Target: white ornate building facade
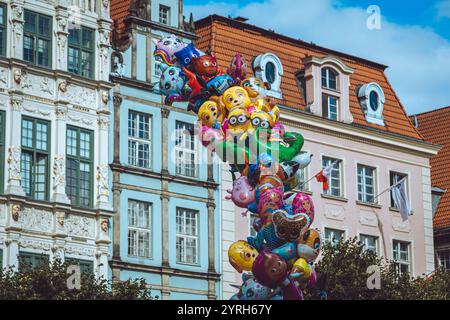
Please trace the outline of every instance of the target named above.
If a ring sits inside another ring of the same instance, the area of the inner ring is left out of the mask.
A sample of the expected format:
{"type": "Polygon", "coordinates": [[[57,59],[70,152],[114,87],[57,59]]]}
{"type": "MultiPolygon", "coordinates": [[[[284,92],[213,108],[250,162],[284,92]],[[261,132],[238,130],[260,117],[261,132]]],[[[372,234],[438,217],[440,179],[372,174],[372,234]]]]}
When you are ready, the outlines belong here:
{"type": "Polygon", "coordinates": [[[79,263],[82,268],[90,270],[99,276],[108,276],[108,258],[110,241],[109,219],[113,213],[110,202],[108,166],[109,89],[109,50],[110,20],[108,0],[87,1],[67,0],[13,0],[0,2],[0,224],[0,266],[11,266],[17,271],[25,262],[34,265],[41,261],[57,257],[79,263]]]}

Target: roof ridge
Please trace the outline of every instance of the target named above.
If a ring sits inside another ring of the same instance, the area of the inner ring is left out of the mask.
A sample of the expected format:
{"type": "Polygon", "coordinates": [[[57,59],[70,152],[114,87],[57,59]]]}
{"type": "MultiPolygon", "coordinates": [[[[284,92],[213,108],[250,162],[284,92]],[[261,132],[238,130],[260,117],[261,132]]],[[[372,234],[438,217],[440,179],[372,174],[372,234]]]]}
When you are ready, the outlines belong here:
{"type": "Polygon", "coordinates": [[[428,113],[432,113],[443,110],[450,108],[450,104],[449,106],[447,106],[431,110],[420,113],[412,114],[408,116],[411,117],[423,115],[428,113]]]}
{"type": "Polygon", "coordinates": [[[269,29],[265,29],[256,25],[236,20],[217,14],[213,14],[198,20],[194,22],[200,24],[205,23],[208,21],[221,20],[225,22],[238,24],[239,25],[252,28],[262,33],[270,35],[275,35],[283,38],[286,40],[300,44],[310,49],[313,49],[340,56],[349,59],[372,65],[384,71],[388,66],[378,62],[347,53],[335,50],[312,43],[307,42],[303,40],[294,38],[274,31],[269,29]]]}

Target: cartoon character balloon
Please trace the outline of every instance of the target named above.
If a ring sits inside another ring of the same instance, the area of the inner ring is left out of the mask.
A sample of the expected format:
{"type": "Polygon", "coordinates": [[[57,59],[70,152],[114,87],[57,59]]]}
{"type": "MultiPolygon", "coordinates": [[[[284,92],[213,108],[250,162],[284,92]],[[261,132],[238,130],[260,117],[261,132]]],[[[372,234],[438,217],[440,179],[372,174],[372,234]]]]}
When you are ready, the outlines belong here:
{"type": "Polygon", "coordinates": [[[160,40],[153,39],[154,43],[156,47],[154,52],[154,56],[160,59],[166,64],[171,66],[175,64],[174,57],[175,53],[179,52],[186,47],[186,44],[179,39],[179,38],[174,35],[169,36],[164,38],[160,40]]]}
{"type": "Polygon", "coordinates": [[[244,270],[251,271],[255,260],[258,255],[258,251],[253,247],[245,241],[241,240],[236,242],[231,245],[228,251],[229,260],[231,265],[241,274],[244,270]]]}

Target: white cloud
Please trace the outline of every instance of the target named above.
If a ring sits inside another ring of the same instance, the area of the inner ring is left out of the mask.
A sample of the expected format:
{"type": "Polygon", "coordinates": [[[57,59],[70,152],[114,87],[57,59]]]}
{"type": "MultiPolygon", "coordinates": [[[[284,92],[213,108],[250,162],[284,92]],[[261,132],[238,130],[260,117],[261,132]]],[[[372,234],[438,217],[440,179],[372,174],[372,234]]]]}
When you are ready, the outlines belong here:
{"type": "MultiPolygon", "coordinates": [[[[368,59],[388,65],[387,75],[396,92],[409,113],[415,113],[450,105],[450,83],[448,79],[450,72],[450,41],[440,36],[431,29],[418,26],[396,24],[384,18],[380,30],[369,30],[365,24],[369,15],[364,9],[353,7],[345,7],[335,0],[318,0],[314,1],[302,0],[293,1],[289,0],[267,0],[263,2],[250,2],[239,8],[235,6],[213,3],[203,6],[187,6],[184,10],[188,13],[192,10],[196,19],[214,13],[225,15],[242,16],[250,18],[249,23],[274,30],[279,33],[307,41],[311,41],[319,45],[368,59]]],[[[380,13],[383,14],[383,6],[380,13]]]]}
{"type": "Polygon", "coordinates": [[[436,4],[437,14],[437,18],[450,18],[450,0],[444,0],[442,1],[441,1],[436,4]]]}

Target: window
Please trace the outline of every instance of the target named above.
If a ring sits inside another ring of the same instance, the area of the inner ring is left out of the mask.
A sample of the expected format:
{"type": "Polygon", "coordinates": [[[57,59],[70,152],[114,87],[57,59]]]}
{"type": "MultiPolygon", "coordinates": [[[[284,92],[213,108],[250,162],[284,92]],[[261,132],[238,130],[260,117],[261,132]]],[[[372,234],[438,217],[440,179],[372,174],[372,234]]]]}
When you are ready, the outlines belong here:
{"type": "Polygon", "coordinates": [[[376,124],[382,126],[386,125],[384,123],[383,111],[385,100],[385,96],[383,90],[380,85],[374,82],[370,82],[372,83],[365,84],[357,88],[357,92],[358,98],[367,122],[376,124]]]}
{"type": "Polygon", "coordinates": [[[273,84],[275,82],[276,78],[275,68],[276,68],[273,62],[268,62],[266,65],[265,72],[266,78],[270,84],[273,84]]]}
{"type": "Polygon", "coordinates": [[[196,154],[196,140],[194,134],[194,126],[195,125],[178,121],[176,123],[176,138],[175,143],[176,165],[176,174],[191,177],[197,177],[196,154]]]}
{"type": "Polygon", "coordinates": [[[18,268],[20,273],[28,268],[35,268],[40,266],[49,262],[49,258],[48,255],[43,254],[39,254],[29,253],[20,252],[18,257],[18,261],[19,265],[18,268]]]}
{"type": "Polygon", "coordinates": [[[450,249],[448,250],[442,251],[438,251],[438,255],[439,261],[440,266],[444,268],[446,271],[450,271],[450,249]]]}
{"type": "Polygon", "coordinates": [[[128,116],[128,159],[129,165],[144,168],[150,168],[151,166],[152,147],[151,142],[151,116],[146,114],[133,111],[130,110],[128,116]]]}
{"type": "Polygon", "coordinates": [[[84,207],[92,207],[93,189],[93,132],[87,130],[69,126],[67,128],[67,141],[66,188],[67,195],[71,201],[72,205],[84,207]]]}
{"type": "Polygon", "coordinates": [[[337,90],[337,86],[338,76],[337,72],[336,72],[330,68],[322,68],[321,75],[322,73],[322,87],[326,89],[335,90],[337,90]]]}
{"type": "Polygon", "coordinates": [[[160,5],[159,10],[159,22],[163,24],[169,25],[170,23],[170,7],[164,6],[165,5],[160,5]]]}
{"type": "Polygon", "coordinates": [[[329,186],[328,190],[323,190],[323,194],[339,197],[343,197],[342,174],[342,161],[333,158],[323,157],[322,162],[322,166],[324,169],[329,166],[332,166],[331,175],[328,182],[329,186]]]}
{"type": "Polygon", "coordinates": [[[398,241],[394,240],[393,243],[393,260],[395,261],[397,274],[410,273],[410,243],[406,242],[398,241]]]}
{"type": "Polygon", "coordinates": [[[7,20],[7,16],[6,5],[2,3],[0,5],[0,55],[5,57],[6,53],[6,48],[7,28],[7,23],[6,25],[7,20]]]}
{"type": "Polygon", "coordinates": [[[85,77],[92,78],[94,69],[94,31],[84,27],[77,29],[69,29],[69,37],[68,60],[68,71],[85,77]]]}
{"type": "Polygon", "coordinates": [[[338,108],[339,102],[338,98],[337,98],[333,96],[323,94],[322,99],[323,117],[328,118],[328,119],[337,121],[338,119],[338,108]]]}
{"type": "Polygon", "coordinates": [[[266,83],[266,82],[270,84],[270,89],[266,87],[266,94],[271,97],[278,99],[282,99],[281,83],[284,72],[282,63],[279,57],[273,53],[269,52],[258,56],[253,60],[252,67],[254,71],[256,77],[266,83]]]}
{"type": "Polygon", "coordinates": [[[325,243],[331,243],[332,245],[336,245],[340,240],[344,238],[345,234],[345,232],[341,230],[332,229],[328,228],[325,228],[325,243]]]}
{"type": "Polygon", "coordinates": [[[362,244],[365,250],[369,250],[373,252],[378,255],[378,237],[374,236],[364,235],[361,234],[360,237],[360,241],[362,244]]]}
{"type": "Polygon", "coordinates": [[[198,264],[199,259],[198,256],[198,246],[199,242],[198,231],[198,218],[199,214],[198,211],[187,209],[181,208],[177,208],[176,213],[176,251],[177,263],[190,264],[198,264]]]}
{"type": "Polygon", "coordinates": [[[300,191],[309,191],[309,184],[307,181],[309,180],[308,171],[308,167],[301,169],[296,173],[297,179],[297,184],[296,189],[300,191]]]}
{"type": "MultiPolygon", "coordinates": [[[[390,186],[394,186],[395,185],[403,179],[407,177],[407,175],[405,174],[394,172],[390,172],[390,186]]],[[[390,192],[390,204],[391,208],[393,208],[398,209],[395,204],[393,197],[392,192],[390,192]]],[[[408,190],[407,184],[408,182],[406,179],[406,190],[408,190]]]]}
{"type": "Polygon", "coordinates": [[[23,59],[33,64],[40,66],[49,67],[51,66],[52,39],[52,17],[25,10],[24,13],[25,22],[24,26],[23,47],[23,59]]]}
{"type": "Polygon", "coordinates": [[[68,265],[76,265],[80,267],[81,274],[82,273],[93,273],[94,271],[94,266],[93,261],[76,259],[72,258],[66,258],[65,261],[68,265]]]}
{"type": "Polygon", "coordinates": [[[358,201],[368,203],[375,203],[375,194],[376,190],[375,181],[375,175],[376,169],[374,168],[362,165],[357,165],[357,173],[358,195],[358,201]]]}
{"type": "Polygon", "coordinates": [[[256,219],[259,219],[259,216],[256,214],[250,213],[249,222],[249,235],[252,237],[256,237],[257,233],[257,232],[253,226],[256,219]]]}
{"type": "Polygon", "coordinates": [[[4,111],[0,111],[0,193],[4,193],[4,170],[5,162],[4,164],[5,156],[5,129],[6,125],[5,120],[5,113],[4,111]]]}
{"type": "Polygon", "coordinates": [[[49,122],[32,118],[22,117],[21,140],[22,149],[21,156],[21,184],[26,196],[36,200],[48,200],[49,188],[49,164],[50,142],[50,127],[49,122]]]}
{"type": "Polygon", "coordinates": [[[150,258],[152,255],[152,207],[150,203],[132,200],[128,200],[128,255],[131,256],[145,258],[150,258]]]}

